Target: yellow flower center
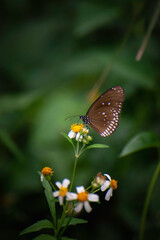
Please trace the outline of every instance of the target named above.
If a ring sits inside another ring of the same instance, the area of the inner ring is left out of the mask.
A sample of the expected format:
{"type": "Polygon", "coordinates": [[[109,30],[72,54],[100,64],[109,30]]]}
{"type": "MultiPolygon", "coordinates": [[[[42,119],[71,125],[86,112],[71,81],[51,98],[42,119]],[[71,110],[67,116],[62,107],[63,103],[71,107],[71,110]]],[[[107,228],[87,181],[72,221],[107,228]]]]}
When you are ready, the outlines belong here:
{"type": "Polygon", "coordinates": [[[83,124],[80,124],[76,123],[71,126],[71,130],[72,130],[76,133],[82,131],[83,127],[83,124]]]}
{"type": "Polygon", "coordinates": [[[41,172],[43,175],[52,175],[54,171],[52,171],[52,169],[48,167],[44,167],[41,172]]]}
{"type": "Polygon", "coordinates": [[[110,186],[114,191],[117,187],[117,181],[113,179],[110,181],[110,186]]]}
{"type": "Polygon", "coordinates": [[[77,195],[78,195],[77,199],[79,199],[77,200],[83,202],[86,201],[88,198],[88,194],[85,190],[85,192],[78,193],[77,195]]]}
{"type": "Polygon", "coordinates": [[[59,195],[63,197],[65,197],[67,192],[68,192],[68,189],[62,186],[60,188],[59,195]]]}

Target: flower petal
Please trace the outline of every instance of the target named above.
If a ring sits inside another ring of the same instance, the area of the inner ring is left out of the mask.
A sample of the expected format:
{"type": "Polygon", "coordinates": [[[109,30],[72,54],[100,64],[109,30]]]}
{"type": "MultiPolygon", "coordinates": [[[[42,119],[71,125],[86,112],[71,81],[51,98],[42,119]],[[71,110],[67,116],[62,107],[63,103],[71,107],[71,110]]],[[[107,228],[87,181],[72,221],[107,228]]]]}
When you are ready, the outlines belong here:
{"type": "Polygon", "coordinates": [[[85,192],[85,188],[82,186],[78,186],[80,187],[76,187],[76,189],[78,193],[85,192]]]}
{"type": "Polygon", "coordinates": [[[61,196],[58,197],[60,205],[63,205],[63,197],[61,196]]]}
{"type": "Polygon", "coordinates": [[[43,174],[41,174],[40,179],[40,180],[42,183],[44,178],[43,174]]]}
{"type": "Polygon", "coordinates": [[[78,141],[80,137],[80,133],[79,131],[76,135],[76,141],[78,141]]]}
{"type": "Polygon", "coordinates": [[[70,183],[70,180],[65,178],[62,182],[62,186],[65,188],[67,188],[70,183]]]}
{"type": "Polygon", "coordinates": [[[77,194],[76,193],[68,192],[67,192],[66,196],[66,200],[69,201],[77,199],[77,194]]]}
{"type": "Polygon", "coordinates": [[[110,175],[106,174],[104,174],[109,180],[110,182],[111,180],[111,179],[110,175]]]}
{"type": "Polygon", "coordinates": [[[94,202],[98,202],[99,200],[99,196],[96,194],[90,193],[92,194],[88,194],[88,200],[94,202]]]}
{"type": "Polygon", "coordinates": [[[111,196],[113,195],[113,189],[111,188],[110,187],[105,196],[105,200],[109,201],[111,196]]]}
{"type": "Polygon", "coordinates": [[[85,209],[88,213],[92,211],[92,209],[88,201],[85,201],[84,203],[84,207],[85,209]]]}
{"type": "Polygon", "coordinates": [[[81,141],[83,137],[80,133],[79,131],[76,135],[76,141],[82,142],[81,141]]]}
{"type": "Polygon", "coordinates": [[[86,133],[84,134],[89,133],[89,129],[85,127],[83,127],[82,131],[84,132],[82,133],[86,133]]]}
{"type": "Polygon", "coordinates": [[[63,185],[58,181],[54,183],[56,184],[56,185],[60,190],[60,187],[63,185]]]}
{"type": "Polygon", "coordinates": [[[77,213],[81,211],[83,207],[83,203],[81,201],[80,204],[79,202],[75,208],[74,209],[76,213],[77,211],[77,213]]]}
{"type": "Polygon", "coordinates": [[[68,136],[70,139],[75,138],[76,134],[72,129],[68,134],[68,136]]]}
{"type": "Polygon", "coordinates": [[[53,191],[53,196],[56,197],[60,196],[59,195],[59,191],[55,191],[54,193],[53,191]]]}
{"type": "Polygon", "coordinates": [[[105,191],[109,186],[110,185],[110,181],[106,180],[101,187],[101,191],[105,191]]]}

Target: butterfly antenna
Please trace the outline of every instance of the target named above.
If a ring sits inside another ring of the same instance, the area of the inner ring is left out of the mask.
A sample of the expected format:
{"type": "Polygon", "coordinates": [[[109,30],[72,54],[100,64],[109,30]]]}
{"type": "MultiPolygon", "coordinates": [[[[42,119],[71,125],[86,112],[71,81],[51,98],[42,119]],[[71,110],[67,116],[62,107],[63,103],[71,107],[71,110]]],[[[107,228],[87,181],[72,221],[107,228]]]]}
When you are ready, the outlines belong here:
{"type": "MultiPolygon", "coordinates": [[[[70,116],[64,119],[65,120],[71,119],[70,120],[70,121],[74,118],[78,116],[79,117],[81,116],[79,115],[72,115],[74,116],[70,116]]],[[[78,119],[78,121],[79,121],[79,120],[78,119]]]]}

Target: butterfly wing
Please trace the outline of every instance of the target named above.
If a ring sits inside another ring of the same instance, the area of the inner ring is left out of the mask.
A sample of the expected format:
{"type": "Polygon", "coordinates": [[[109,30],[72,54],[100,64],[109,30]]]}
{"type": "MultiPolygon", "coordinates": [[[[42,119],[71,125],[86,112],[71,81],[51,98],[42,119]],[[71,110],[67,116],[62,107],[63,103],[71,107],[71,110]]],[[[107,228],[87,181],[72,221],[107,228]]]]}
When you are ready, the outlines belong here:
{"type": "Polygon", "coordinates": [[[116,129],[119,123],[119,117],[122,107],[125,95],[124,96],[124,91],[122,87],[120,86],[115,86],[108,90],[103,93],[91,106],[88,111],[86,115],[89,119],[89,125],[99,134],[104,137],[106,137],[113,133],[116,129]]]}

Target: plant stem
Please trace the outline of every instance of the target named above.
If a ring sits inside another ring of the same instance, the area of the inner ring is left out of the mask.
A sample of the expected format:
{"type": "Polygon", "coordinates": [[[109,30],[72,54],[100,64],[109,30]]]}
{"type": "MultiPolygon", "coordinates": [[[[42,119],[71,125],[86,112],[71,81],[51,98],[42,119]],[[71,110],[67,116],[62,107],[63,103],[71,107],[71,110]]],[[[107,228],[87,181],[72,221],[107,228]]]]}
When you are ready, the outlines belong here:
{"type": "Polygon", "coordinates": [[[154,173],[148,189],[148,191],[145,202],[142,215],[141,223],[140,228],[140,232],[139,239],[142,240],[143,240],[144,234],[144,230],[146,221],[146,217],[149,204],[152,192],[158,176],[160,172],[160,161],[159,161],[155,171],[154,173]]]}
{"type": "Polygon", "coordinates": [[[75,156],[75,158],[73,170],[71,181],[70,187],[69,190],[70,192],[72,189],[73,183],[75,176],[76,168],[77,164],[78,156],[75,156]]]}
{"type": "MultiPolygon", "coordinates": [[[[68,226],[70,221],[71,221],[71,219],[73,215],[72,213],[70,217],[68,220],[66,225],[62,231],[60,233],[60,230],[64,221],[66,216],[71,209],[72,207],[67,211],[66,211],[68,203],[69,202],[66,202],[64,208],[63,207],[63,212],[59,223],[57,229],[57,231],[55,233],[55,237],[61,236],[64,232],[68,226]]],[[[70,192],[72,189],[74,180],[76,171],[77,161],[79,157],[82,153],[84,150],[85,145],[84,143],[81,149],[79,147],[79,141],[77,141],[77,144],[75,152],[75,159],[73,169],[71,181],[69,189],[70,192]]]]}
{"type": "MultiPolygon", "coordinates": [[[[73,170],[72,175],[70,186],[69,191],[73,190],[72,189],[73,183],[75,176],[76,169],[77,163],[77,161],[80,155],[79,146],[79,140],[77,143],[77,147],[75,153],[75,158],[73,170]]],[[[67,205],[68,203],[66,202],[65,206],[64,206],[62,215],[59,223],[58,226],[55,236],[56,237],[57,237],[61,228],[65,218],[67,214],[66,209],[67,209],[67,205]]]]}
{"type": "Polygon", "coordinates": [[[140,61],[144,52],[146,48],[152,32],[158,20],[160,11],[160,2],[159,0],[157,7],[156,5],[155,11],[150,24],[148,30],[146,34],[139,50],[138,51],[136,58],[137,61],[140,61]]]}
{"type": "MultiPolygon", "coordinates": [[[[61,237],[67,228],[73,216],[74,212],[73,210],[69,218],[68,219],[68,220],[65,226],[59,235],[59,237],[61,237]]],[[[69,210],[68,209],[67,214],[73,207],[72,205],[69,210]]]]}
{"type": "Polygon", "coordinates": [[[52,187],[55,192],[56,190],[56,189],[52,182],[51,183],[51,179],[49,182],[52,187]]]}
{"type": "Polygon", "coordinates": [[[67,204],[68,204],[66,201],[65,207],[64,207],[62,215],[60,221],[58,225],[57,230],[55,234],[55,237],[57,237],[59,232],[61,228],[63,223],[66,216],[66,212],[67,204]]]}
{"type": "Polygon", "coordinates": [[[72,189],[73,183],[75,176],[76,169],[77,163],[77,161],[79,157],[82,152],[81,152],[84,147],[84,144],[83,146],[79,151],[79,141],[77,141],[77,147],[75,153],[75,158],[73,170],[72,175],[71,182],[69,190],[70,192],[72,189]]]}

